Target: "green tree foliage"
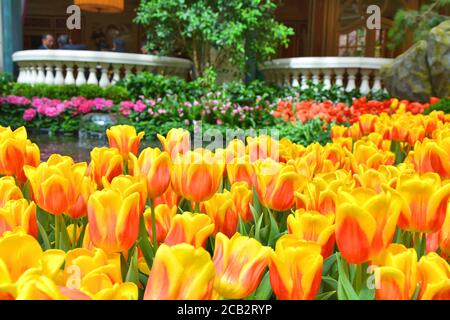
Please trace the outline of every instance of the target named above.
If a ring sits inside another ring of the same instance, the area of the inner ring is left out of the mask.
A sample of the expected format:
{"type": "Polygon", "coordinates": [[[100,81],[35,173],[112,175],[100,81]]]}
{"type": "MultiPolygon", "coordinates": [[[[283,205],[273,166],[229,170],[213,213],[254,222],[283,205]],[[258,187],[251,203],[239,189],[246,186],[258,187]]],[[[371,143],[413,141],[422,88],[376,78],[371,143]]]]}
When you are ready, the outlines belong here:
{"type": "Polygon", "coordinates": [[[190,58],[194,63],[197,75],[202,75],[208,67],[213,67],[217,70],[226,63],[238,67],[240,71],[245,71],[247,55],[250,51],[257,61],[263,61],[274,55],[282,44],[287,46],[289,36],[294,34],[292,29],[276,21],[273,16],[279,2],[272,0],[141,0],[135,21],[145,27],[147,38],[147,48],[151,51],[157,51],[162,55],[172,55],[176,53],[180,53],[190,58]]]}
{"type": "Polygon", "coordinates": [[[450,5],[450,0],[434,0],[427,4],[422,5],[418,11],[414,10],[399,10],[394,19],[394,26],[389,31],[389,46],[391,50],[401,46],[404,42],[407,34],[410,32],[414,35],[414,42],[421,40],[426,39],[428,32],[433,28],[445,20],[450,19],[450,17],[440,14],[439,11],[443,8],[450,5]]]}

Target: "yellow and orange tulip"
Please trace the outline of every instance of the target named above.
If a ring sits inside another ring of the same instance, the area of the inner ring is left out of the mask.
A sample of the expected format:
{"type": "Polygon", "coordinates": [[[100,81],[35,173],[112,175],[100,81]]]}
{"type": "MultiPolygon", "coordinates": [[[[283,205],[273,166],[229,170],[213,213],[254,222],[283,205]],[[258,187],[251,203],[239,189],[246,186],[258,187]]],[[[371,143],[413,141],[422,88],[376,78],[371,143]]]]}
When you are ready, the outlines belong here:
{"type": "Polygon", "coordinates": [[[265,270],[268,265],[270,257],[271,249],[262,245],[257,240],[243,236],[237,233],[231,239],[219,232],[216,236],[215,250],[213,259],[216,272],[214,287],[218,294],[222,297],[228,299],[243,299],[255,291],[259,284],[265,270]]]}
{"type": "Polygon", "coordinates": [[[178,154],[173,162],[171,174],[171,182],[174,191],[191,201],[200,202],[210,199],[217,191],[222,180],[225,164],[225,159],[219,155],[217,155],[206,149],[198,149],[193,151],[189,151],[183,155],[178,154]]]}
{"type": "Polygon", "coordinates": [[[215,271],[213,263],[209,254],[204,248],[196,248],[187,244],[180,244],[170,247],[163,244],[157,251],[149,277],[143,300],[208,300],[212,298],[215,271]]]}
{"type": "Polygon", "coordinates": [[[140,154],[138,158],[132,156],[133,169],[132,170],[134,176],[140,176],[145,178],[149,198],[152,199],[163,195],[168,189],[170,182],[170,158],[168,152],[162,152],[158,149],[146,148],[140,154]]]}
{"type": "Polygon", "coordinates": [[[273,290],[278,299],[285,300],[314,300],[319,290],[322,276],[323,257],[320,255],[321,250],[320,246],[312,243],[307,243],[284,236],[277,241],[275,252],[272,253],[270,265],[270,281],[273,290]]]}
{"type": "Polygon", "coordinates": [[[131,193],[130,195],[126,196],[119,192],[114,190],[108,189],[109,190],[97,191],[89,198],[88,205],[88,214],[90,239],[95,246],[101,248],[108,253],[116,253],[121,252],[126,253],[133,245],[136,241],[138,236],[140,215],[139,208],[139,201],[140,197],[138,192],[131,193]]]}
{"type": "Polygon", "coordinates": [[[215,226],[211,218],[204,214],[194,214],[189,212],[185,212],[181,215],[177,215],[173,217],[170,228],[164,243],[171,246],[176,244],[185,243],[193,245],[195,247],[204,247],[209,236],[213,234],[215,226]]]}
{"type": "Polygon", "coordinates": [[[106,134],[108,139],[109,145],[112,148],[117,148],[124,159],[128,159],[130,154],[137,155],[139,148],[141,140],[145,134],[143,131],[137,134],[136,130],[133,126],[125,125],[118,125],[106,130],[106,134]]]}

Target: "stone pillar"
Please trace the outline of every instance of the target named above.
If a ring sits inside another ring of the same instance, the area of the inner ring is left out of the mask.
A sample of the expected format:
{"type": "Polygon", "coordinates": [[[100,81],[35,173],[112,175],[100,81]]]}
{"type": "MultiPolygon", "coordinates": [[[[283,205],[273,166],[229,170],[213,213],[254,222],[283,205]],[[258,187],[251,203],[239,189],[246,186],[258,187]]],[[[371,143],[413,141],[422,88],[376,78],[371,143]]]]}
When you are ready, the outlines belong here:
{"type": "Polygon", "coordinates": [[[23,46],[22,5],[22,1],[12,0],[0,0],[1,10],[1,33],[2,31],[1,40],[1,45],[3,72],[14,73],[15,68],[12,59],[12,55],[14,52],[22,50],[23,46]]]}
{"type": "MultiPolygon", "coordinates": [[[[3,52],[3,31],[0,31],[0,72],[4,72],[3,52]]],[[[0,30],[3,30],[3,7],[0,2],[0,30]]]]}

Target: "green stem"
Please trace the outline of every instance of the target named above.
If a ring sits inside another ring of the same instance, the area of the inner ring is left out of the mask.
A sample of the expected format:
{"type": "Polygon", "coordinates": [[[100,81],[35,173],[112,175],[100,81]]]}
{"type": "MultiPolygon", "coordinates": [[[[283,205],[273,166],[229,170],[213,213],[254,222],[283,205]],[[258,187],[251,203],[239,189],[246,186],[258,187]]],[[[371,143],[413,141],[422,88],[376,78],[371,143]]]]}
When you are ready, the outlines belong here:
{"type": "Polygon", "coordinates": [[[363,269],[367,269],[365,268],[364,267],[365,263],[360,263],[362,264],[356,264],[356,270],[355,281],[356,287],[355,285],[356,293],[359,295],[363,286],[363,269]]]}
{"type": "Polygon", "coordinates": [[[77,226],[78,222],[77,219],[73,219],[73,225],[72,242],[72,250],[76,248],[77,238],[76,240],[77,236],[77,226]]]}
{"type": "Polygon", "coordinates": [[[55,249],[59,249],[60,247],[60,217],[59,215],[55,215],[55,221],[54,219],[55,225],[55,249]]]}
{"type": "Polygon", "coordinates": [[[151,269],[153,261],[154,256],[153,251],[153,249],[149,241],[149,238],[148,233],[146,228],[144,216],[142,215],[140,219],[140,223],[139,227],[140,231],[139,235],[140,237],[139,245],[141,249],[143,255],[149,268],[151,269]]]}
{"type": "Polygon", "coordinates": [[[158,248],[158,246],[156,232],[156,218],[154,202],[151,198],[150,201],[151,214],[152,224],[152,242],[155,255],[158,248]]]}
{"type": "Polygon", "coordinates": [[[200,202],[195,202],[195,213],[200,213],[200,202]]]}

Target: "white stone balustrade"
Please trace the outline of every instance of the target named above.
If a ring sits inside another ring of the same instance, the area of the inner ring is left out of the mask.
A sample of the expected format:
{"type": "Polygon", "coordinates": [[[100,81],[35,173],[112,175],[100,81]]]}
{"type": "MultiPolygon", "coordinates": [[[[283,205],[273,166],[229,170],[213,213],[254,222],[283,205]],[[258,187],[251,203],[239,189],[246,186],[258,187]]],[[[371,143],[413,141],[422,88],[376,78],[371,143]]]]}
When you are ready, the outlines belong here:
{"type": "Polygon", "coordinates": [[[17,82],[31,84],[68,85],[74,85],[92,84],[104,87],[114,84],[125,76],[135,72],[149,71],[158,74],[178,76],[186,79],[192,68],[192,64],[190,60],[177,58],[138,54],[91,51],[53,50],[28,50],[26,51],[20,51],[13,54],[13,60],[19,65],[19,73],[17,82]]]}
{"type": "Polygon", "coordinates": [[[347,92],[351,91],[358,88],[363,95],[383,89],[381,78],[379,73],[381,66],[392,62],[393,59],[361,57],[300,57],[296,58],[276,59],[263,64],[262,68],[266,81],[280,85],[288,85],[294,87],[299,87],[304,90],[308,88],[308,79],[315,84],[322,82],[325,88],[329,88],[333,85],[344,87],[347,92]]]}

